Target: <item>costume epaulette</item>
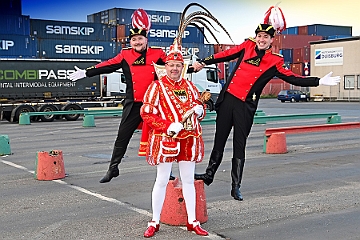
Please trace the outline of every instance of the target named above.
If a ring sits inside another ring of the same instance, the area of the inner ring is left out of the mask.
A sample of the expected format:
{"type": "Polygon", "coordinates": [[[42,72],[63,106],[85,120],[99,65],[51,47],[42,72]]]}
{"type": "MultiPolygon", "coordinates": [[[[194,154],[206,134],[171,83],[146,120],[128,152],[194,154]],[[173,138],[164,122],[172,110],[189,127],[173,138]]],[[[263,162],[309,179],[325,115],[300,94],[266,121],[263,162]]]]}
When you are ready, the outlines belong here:
{"type": "Polygon", "coordinates": [[[276,55],[283,58],[283,55],[281,54],[272,52],[273,55],[276,55]]]}
{"type": "Polygon", "coordinates": [[[249,37],[248,39],[253,42],[257,42],[256,41],[253,37],[249,37]]]}

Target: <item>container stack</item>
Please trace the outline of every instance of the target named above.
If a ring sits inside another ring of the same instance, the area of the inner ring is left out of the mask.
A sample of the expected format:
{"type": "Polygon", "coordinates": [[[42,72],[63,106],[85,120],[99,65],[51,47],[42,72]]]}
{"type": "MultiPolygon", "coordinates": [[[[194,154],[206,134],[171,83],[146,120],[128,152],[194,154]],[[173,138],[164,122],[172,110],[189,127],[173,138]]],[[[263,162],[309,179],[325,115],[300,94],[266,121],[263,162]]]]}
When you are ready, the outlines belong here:
{"type": "Polygon", "coordinates": [[[78,22],[59,21],[35,19],[30,19],[30,36],[37,41],[37,57],[43,59],[90,59],[105,60],[115,56],[120,51],[119,45],[113,40],[115,36],[114,32],[115,27],[107,24],[96,23],[78,22]]]}
{"type": "MultiPolygon", "coordinates": [[[[181,12],[169,12],[149,10],[145,10],[150,17],[152,26],[148,34],[148,42],[149,46],[153,46],[162,47],[167,52],[175,37],[176,37],[181,15],[181,12]]],[[[136,9],[113,8],[111,9],[92,14],[87,16],[88,22],[96,23],[109,24],[115,26],[116,32],[116,37],[115,41],[125,47],[129,46],[129,31],[131,28],[131,16],[136,9]]],[[[194,27],[187,27],[184,33],[182,41],[183,53],[184,56],[191,55],[196,55],[201,59],[214,53],[213,45],[204,43],[204,37],[200,30],[194,27]]]]}
{"type": "MultiPolygon", "coordinates": [[[[311,76],[310,61],[310,42],[314,41],[325,40],[343,37],[352,37],[352,27],[344,26],[340,26],[317,24],[312,25],[298,26],[286,28],[280,35],[276,35],[272,44],[273,52],[283,55],[285,64],[285,68],[289,69],[295,73],[302,76],[311,76]]],[[[267,84],[262,93],[264,95],[272,94],[275,95],[281,90],[286,89],[297,89],[305,91],[309,89],[302,89],[299,87],[293,86],[278,79],[273,79],[267,84]]]]}
{"type": "Polygon", "coordinates": [[[47,59],[88,59],[105,60],[114,56],[121,50],[121,45],[116,44],[116,32],[113,26],[107,24],[80,22],[54,21],[50,20],[31,19],[30,16],[22,15],[21,4],[21,0],[6,0],[0,2],[0,58],[47,59]]]}
{"type": "Polygon", "coordinates": [[[273,44],[273,52],[279,53],[283,55],[286,66],[289,66],[292,71],[297,74],[301,75],[306,76],[310,75],[310,68],[309,70],[310,62],[310,42],[313,41],[325,40],[339,38],[352,37],[352,27],[345,26],[341,26],[318,24],[312,24],[314,25],[309,25],[292,27],[288,28],[280,35],[275,36],[273,44]]]}
{"type": "Polygon", "coordinates": [[[36,41],[30,37],[30,23],[29,16],[22,15],[21,4],[21,0],[16,0],[12,1],[1,1],[0,6],[0,58],[31,58],[36,57],[36,41]]]}

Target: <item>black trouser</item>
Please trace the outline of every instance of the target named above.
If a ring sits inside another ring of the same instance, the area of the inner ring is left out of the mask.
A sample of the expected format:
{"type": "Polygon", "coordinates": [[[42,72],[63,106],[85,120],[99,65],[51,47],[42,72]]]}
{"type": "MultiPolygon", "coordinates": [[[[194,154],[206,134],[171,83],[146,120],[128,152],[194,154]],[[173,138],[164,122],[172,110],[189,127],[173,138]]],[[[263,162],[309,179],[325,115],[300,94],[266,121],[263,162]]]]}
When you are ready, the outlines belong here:
{"type": "Polygon", "coordinates": [[[233,134],[233,158],[245,159],[245,150],[247,138],[250,132],[253,123],[253,119],[257,108],[258,101],[254,101],[244,102],[229,93],[225,93],[224,98],[219,107],[217,111],[216,125],[216,129],[213,150],[223,153],[229,135],[232,128],[234,127],[233,134]]]}
{"type": "Polygon", "coordinates": [[[142,121],[140,114],[140,109],[143,103],[136,102],[131,104],[125,104],[123,111],[123,115],[119,126],[118,133],[117,137],[114,144],[114,148],[111,160],[110,167],[115,165],[116,167],[120,162],[125,153],[128,145],[134,132],[142,121]]]}

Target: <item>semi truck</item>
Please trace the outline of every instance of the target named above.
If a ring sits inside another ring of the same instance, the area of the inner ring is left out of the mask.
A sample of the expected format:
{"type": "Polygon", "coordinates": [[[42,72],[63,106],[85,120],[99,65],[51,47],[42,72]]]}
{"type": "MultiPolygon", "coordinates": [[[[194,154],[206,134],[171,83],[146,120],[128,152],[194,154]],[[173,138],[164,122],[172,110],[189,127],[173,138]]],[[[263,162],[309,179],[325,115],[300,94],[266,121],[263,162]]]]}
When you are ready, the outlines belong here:
{"type": "MultiPolygon", "coordinates": [[[[80,116],[80,114],[69,114],[59,115],[51,114],[52,111],[60,111],[79,110],[96,107],[116,107],[120,105],[125,98],[126,88],[126,82],[125,77],[121,70],[108,74],[81,79],[73,82],[68,79],[69,75],[75,71],[74,67],[75,65],[83,69],[96,64],[100,62],[96,60],[43,59],[0,59],[0,120],[6,119],[10,122],[18,122],[21,113],[26,112],[49,112],[49,115],[32,116],[31,121],[37,121],[50,122],[57,118],[64,118],[69,121],[76,121],[80,116]]],[[[206,104],[207,109],[211,111],[214,110],[214,104],[221,89],[221,85],[218,78],[218,70],[216,65],[212,65],[197,73],[187,74],[184,77],[195,84],[200,92],[206,90],[212,93],[212,97],[206,104]]],[[[196,56],[192,56],[185,58],[185,63],[188,65],[197,60],[196,56]]]]}
{"type": "Polygon", "coordinates": [[[37,118],[32,116],[32,120],[39,120],[47,122],[52,121],[56,118],[62,117],[69,121],[73,121],[79,118],[80,114],[55,115],[51,115],[51,111],[57,111],[80,110],[93,107],[111,107],[118,106],[125,96],[106,96],[106,92],[103,86],[103,76],[96,76],[89,78],[85,78],[74,82],[69,80],[68,76],[75,71],[74,68],[75,65],[81,68],[86,68],[100,62],[96,60],[92,60],[38,59],[0,59],[0,120],[6,119],[11,122],[17,122],[21,113],[38,111],[43,112],[49,112],[49,115],[40,116],[37,118]]]}

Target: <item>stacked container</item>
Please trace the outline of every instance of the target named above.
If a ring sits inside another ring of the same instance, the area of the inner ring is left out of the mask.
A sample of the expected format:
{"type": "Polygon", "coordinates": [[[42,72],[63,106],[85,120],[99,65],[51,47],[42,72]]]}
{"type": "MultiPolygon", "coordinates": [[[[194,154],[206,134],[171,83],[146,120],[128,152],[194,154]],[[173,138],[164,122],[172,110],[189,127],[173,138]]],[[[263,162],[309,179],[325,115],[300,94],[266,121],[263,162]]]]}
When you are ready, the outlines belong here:
{"type": "Polygon", "coordinates": [[[119,51],[118,44],[112,39],[117,36],[114,33],[114,26],[98,23],[77,22],[59,21],[34,19],[30,19],[30,35],[37,41],[38,57],[42,59],[90,59],[105,60],[115,56],[119,51]]]}
{"type": "Polygon", "coordinates": [[[36,42],[34,38],[30,37],[30,23],[29,16],[19,15],[10,15],[0,14],[0,58],[35,58],[37,50],[36,42]]]}
{"type": "MultiPolygon", "coordinates": [[[[181,13],[175,12],[169,12],[149,10],[145,10],[148,14],[151,21],[151,28],[148,33],[148,45],[151,46],[162,47],[167,52],[178,32],[178,28],[180,21],[181,13]]],[[[123,47],[129,46],[129,41],[128,37],[130,33],[131,26],[131,16],[136,9],[113,8],[111,9],[92,14],[87,16],[88,22],[110,24],[116,26],[116,42],[123,47]]],[[[201,31],[195,27],[188,26],[183,35],[182,41],[183,53],[184,56],[196,54],[201,59],[214,53],[213,45],[204,43],[204,37],[201,31]]]]}
{"type": "MultiPolygon", "coordinates": [[[[284,58],[285,67],[292,70],[296,74],[304,76],[311,76],[310,65],[310,42],[315,41],[339,38],[352,37],[352,27],[344,26],[327,25],[319,24],[290,27],[284,30],[281,35],[276,35],[272,44],[273,52],[282,54],[284,58]]],[[[276,84],[284,84],[277,82],[277,79],[273,79],[263,90],[263,94],[270,94],[269,89],[274,89],[276,84]]],[[[297,87],[290,86],[291,90],[297,87]]],[[[285,89],[281,87],[280,90],[285,89]]]]}

